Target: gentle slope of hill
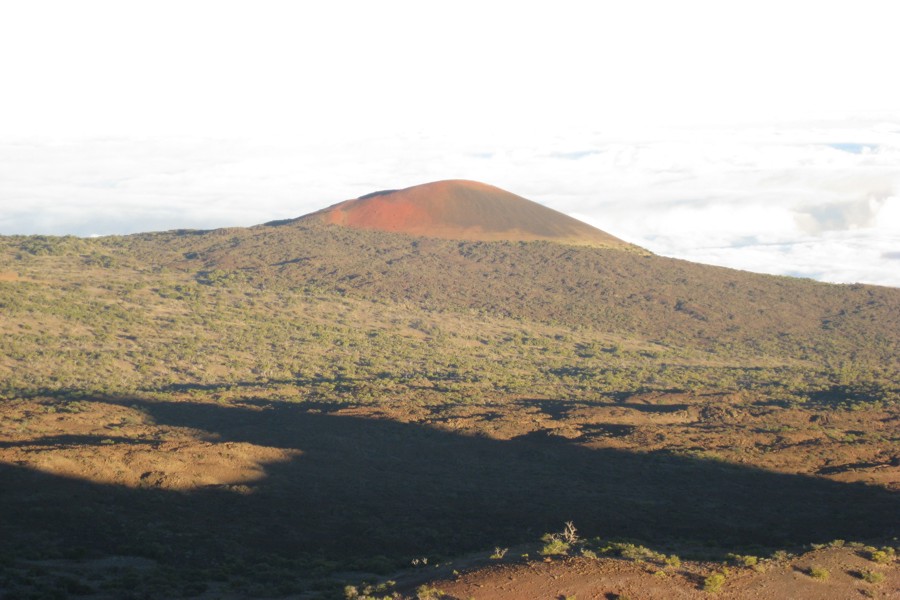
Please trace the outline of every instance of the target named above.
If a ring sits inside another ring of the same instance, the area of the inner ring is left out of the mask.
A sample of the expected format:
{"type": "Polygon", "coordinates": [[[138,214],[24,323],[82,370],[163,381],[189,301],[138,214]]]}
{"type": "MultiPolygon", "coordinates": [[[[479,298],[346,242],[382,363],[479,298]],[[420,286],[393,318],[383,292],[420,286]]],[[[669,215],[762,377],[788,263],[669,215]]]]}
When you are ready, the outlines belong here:
{"type": "Polygon", "coordinates": [[[757,274],[616,249],[565,245],[545,242],[492,242],[448,240],[350,228],[301,220],[284,225],[200,232],[172,232],[120,238],[114,243],[126,245],[139,262],[174,268],[193,275],[200,282],[229,277],[259,286],[323,291],[379,302],[409,302],[431,311],[470,311],[531,321],[590,327],[604,332],[705,349],[726,347],[752,354],[775,354],[793,359],[867,360],[896,365],[900,351],[900,328],[885,325],[900,309],[900,290],[867,285],[830,285],[808,280],[757,274]]]}

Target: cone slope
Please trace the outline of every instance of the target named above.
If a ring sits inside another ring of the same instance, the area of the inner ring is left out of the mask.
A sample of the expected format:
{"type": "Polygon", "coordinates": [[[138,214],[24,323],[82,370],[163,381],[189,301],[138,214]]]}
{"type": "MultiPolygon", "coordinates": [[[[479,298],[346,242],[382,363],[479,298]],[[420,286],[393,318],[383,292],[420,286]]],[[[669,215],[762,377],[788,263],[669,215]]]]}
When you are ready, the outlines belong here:
{"type": "Polygon", "coordinates": [[[635,249],[632,245],[578,220],[502,189],[482,183],[464,180],[448,180],[420,185],[400,190],[377,192],[337,204],[305,217],[327,223],[362,229],[403,233],[419,236],[476,241],[528,241],[543,240],[574,245],[635,249]]]}

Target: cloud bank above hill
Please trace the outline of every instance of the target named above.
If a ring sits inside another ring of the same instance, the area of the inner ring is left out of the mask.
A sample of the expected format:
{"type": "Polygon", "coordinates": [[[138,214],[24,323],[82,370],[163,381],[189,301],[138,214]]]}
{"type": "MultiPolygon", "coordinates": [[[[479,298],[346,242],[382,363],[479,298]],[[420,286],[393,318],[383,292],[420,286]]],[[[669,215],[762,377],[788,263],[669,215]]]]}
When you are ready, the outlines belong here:
{"type": "Polygon", "coordinates": [[[488,182],[576,217],[617,236],[661,254],[756,271],[809,277],[834,282],[863,282],[900,286],[900,124],[877,122],[785,129],[656,130],[653,136],[629,140],[600,133],[553,136],[505,144],[427,135],[370,139],[349,147],[337,142],[308,144],[279,141],[218,140],[201,138],[99,139],[63,143],[37,140],[0,145],[0,161],[10,167],[0,182],[0,196],[15,199],[0,215],[0,232],[93,235],[165,229],[241,226],[297,216],[380,189],[399,188],[440,179],[463,178],[488,182]],[[846,139],[860,147],[849,152],[846,139]]]}

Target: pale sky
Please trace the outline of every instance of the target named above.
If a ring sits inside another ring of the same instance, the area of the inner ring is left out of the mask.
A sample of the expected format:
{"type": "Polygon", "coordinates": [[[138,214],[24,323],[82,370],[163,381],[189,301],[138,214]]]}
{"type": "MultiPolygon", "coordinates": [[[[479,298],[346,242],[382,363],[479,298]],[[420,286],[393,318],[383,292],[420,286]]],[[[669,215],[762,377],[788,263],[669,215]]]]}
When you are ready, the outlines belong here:
{"type": "Polygon", "coordinates": [[[451,2],[111,1],[54,2],[30,0],[0,3],[0,233],[100,235],[164,229],[245,226],[301,214],[372,191],[452,178],[478,179],[548,205],[663,255],[769,273],[900,286],[900,82],[895,74],[900,41],[891,1],[617,2],[451,2]]]}

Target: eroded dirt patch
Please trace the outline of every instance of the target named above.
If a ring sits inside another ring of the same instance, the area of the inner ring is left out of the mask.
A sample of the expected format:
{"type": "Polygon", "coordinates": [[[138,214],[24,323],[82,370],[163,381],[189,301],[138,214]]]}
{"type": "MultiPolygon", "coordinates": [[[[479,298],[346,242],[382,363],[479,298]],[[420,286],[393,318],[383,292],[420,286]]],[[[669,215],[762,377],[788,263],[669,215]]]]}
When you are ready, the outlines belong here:
{"type": "Polygon", "coordinates": [[[799,556],[761,562],[753,568],[698,562],[685,562],[677,568],[661,568],[645,562],[610,558],[574,558],[495,565],[473,570],[449,579],[434,580],[421,585],[444,594],[440,598],[468,598],[476,600],[518,600],[534,598],[576,598],[580,600],[653,600],[719,598],[727,600],[790,598],[794,600],[823,600],[863,598],[900,599],[900,571],[895,564],[883,565],[867,560],[859,550],[827,548],[806,553],[799,556]],[[723,572],[720,589],[714,592],[705,589],[708,576],[723,572]]]}

